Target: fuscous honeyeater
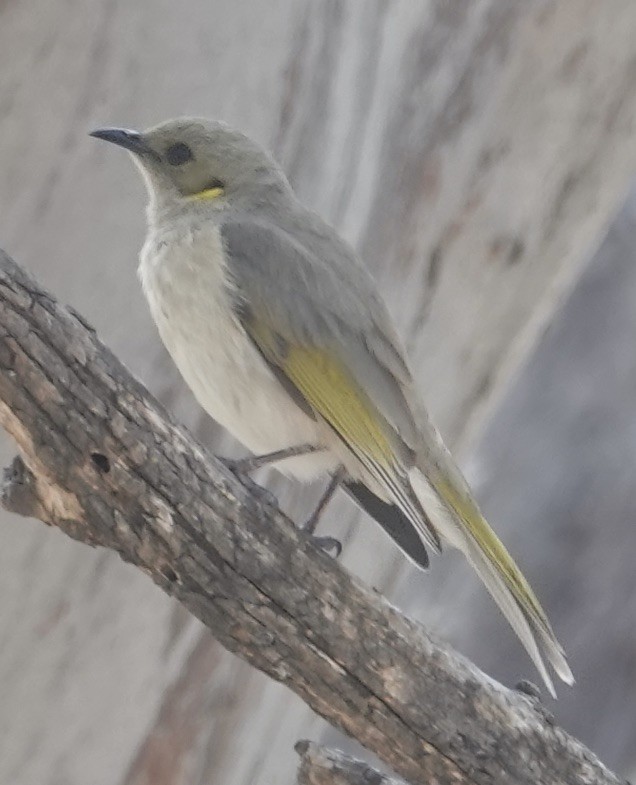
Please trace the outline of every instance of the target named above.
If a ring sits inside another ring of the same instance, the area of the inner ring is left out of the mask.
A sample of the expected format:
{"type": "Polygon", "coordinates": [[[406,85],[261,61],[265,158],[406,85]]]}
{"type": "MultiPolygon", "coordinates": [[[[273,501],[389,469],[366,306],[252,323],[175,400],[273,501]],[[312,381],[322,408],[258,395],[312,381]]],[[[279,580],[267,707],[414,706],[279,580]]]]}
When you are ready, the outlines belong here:
{"type": "Polygon", "coordinates": [[[574,683],[564,653],[534,592],[480,512],[465,481],[429,419],[415,388],[400,340],[374,282],[352,249],[319,217],[298,202],[282,170],[267,152],[246,136],[221,123],[197,118],[170,120],[143,132],[109,128],[94,131],[92,135],[128,149],[142,174],[149,194],[147,237],[140,256],[139,277],[161,337],[183,377],[204,409],[255,455],[275,453],[280,471],[303,480],[331,474],[329,493],[339,484],[390,533],[416,564],[427,566],[427,550],[439,552],[443,540],[464,552],[529,653],[552,695],[555,689],[543,660],[544,655],[564,682],[574,683]]]}

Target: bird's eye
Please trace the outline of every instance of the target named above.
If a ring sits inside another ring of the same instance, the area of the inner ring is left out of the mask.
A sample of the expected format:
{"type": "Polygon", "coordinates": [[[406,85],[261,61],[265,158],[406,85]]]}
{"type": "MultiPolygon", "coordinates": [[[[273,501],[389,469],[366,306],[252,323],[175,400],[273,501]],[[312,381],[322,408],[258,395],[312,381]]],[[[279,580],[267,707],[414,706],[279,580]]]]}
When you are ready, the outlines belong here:
{"type": "Polygon", "coordinates": [[[169,164],[173,166],[179,166],[194,158],[190,148],[186,143],[178,142],[169,147],[166,152],[166,159],[169,164]]]}

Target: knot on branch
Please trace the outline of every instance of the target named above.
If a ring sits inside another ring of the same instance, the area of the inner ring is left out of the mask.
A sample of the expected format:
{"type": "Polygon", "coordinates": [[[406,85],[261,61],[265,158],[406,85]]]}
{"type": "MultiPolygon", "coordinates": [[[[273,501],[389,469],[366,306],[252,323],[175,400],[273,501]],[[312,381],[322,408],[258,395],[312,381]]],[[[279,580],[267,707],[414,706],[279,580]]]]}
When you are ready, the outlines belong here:
{"type": "Polygon", "coordinates": [[[407,785],[404,781],[388,777],[365,763],[336,750],[332,750],[307,740],[299,740],[294,748],[301,758],[298,774],[297,785],[407,785]]]}

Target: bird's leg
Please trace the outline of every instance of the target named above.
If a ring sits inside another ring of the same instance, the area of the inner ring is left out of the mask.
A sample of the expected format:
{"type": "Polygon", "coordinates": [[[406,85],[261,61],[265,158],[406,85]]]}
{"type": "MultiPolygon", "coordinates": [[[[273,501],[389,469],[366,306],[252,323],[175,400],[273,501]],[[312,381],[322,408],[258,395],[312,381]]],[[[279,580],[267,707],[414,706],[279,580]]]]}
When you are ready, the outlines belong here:
{"type": "Polygon", "coordinates": [[[256,483],[249,477],[249,473],[263,466],[292,457],[305,455],[323,450],[309,442],[257,456],[251,456],[239,459],[230,459],[224,458],[220,459],[230,471],[240,478],[243,484],[256,496],[262,501],[276,507],[278,502],[271,492],[256,483]]]}
{"type": "Polygon", "coordinates": [[[321,451],[321,448],[309,443],[298,445],[257,456],[251,456],[239,459],[222,459],[226,466],[234,473],[243,475],[250,473],[263,466],[289,458],[308,454],[315,452],[321,451]]]}
{"type": "Polygon", "coordinates": [[[331,500],[337,489],[344,478],[344,467],[339,466],[333,474],[325,491],[311,514],[302,528],[307,533],[311,535],[315,532],[316,527],[326,507],[331,500]]]}
{"type": "Polygon", "coordinates": [[[315,544],[322,549],[326,551],[335,550],[337,559],[340,555],[342,550],[342,545],[339,540],[329,536],[323,537],[318,537],[314,536],[315,529],[325,509],[343,480],[346,474],[344,467],[340,465],[333,474],[326,489],[312,513],[307,520],[302,528],[303,531],[310,535],[315,544]]]}

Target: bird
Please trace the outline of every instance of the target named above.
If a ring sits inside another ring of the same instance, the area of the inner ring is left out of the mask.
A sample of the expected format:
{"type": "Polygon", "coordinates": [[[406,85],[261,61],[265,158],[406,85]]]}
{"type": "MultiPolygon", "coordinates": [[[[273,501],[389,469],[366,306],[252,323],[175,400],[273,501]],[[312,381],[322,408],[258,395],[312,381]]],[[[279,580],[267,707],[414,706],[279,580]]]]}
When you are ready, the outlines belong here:
{"type": "MultiPolygon", "coordinates": [[[[245,472],[270,462],[285,474],[303,482],[328,477],[326,492],[304,528],[312,536],[321,513],[339,486],[388,532],[411,560],[426,569],[429,553],[440,553],[444,543],[462,551],[518,636],[552,696],[557,697],[546,661],[565,684],[575,683],[564,652],[534,591],[482,514],[467,483],[431,421],[416,387],[402,343],[378,288],[361,259],[335,229],[299,201],[281,167],[264,147],[221,121],[182,116],[141,131],[109,127],[91,131],[92,136],[127,149],[143,178],[147,192],[147,235],[140,253],[138,275],[162,342],[202,408],[253,454],[233,467],[245,472]]],[[[326,546],[336,541],[323,537],[326,546]]]]}

